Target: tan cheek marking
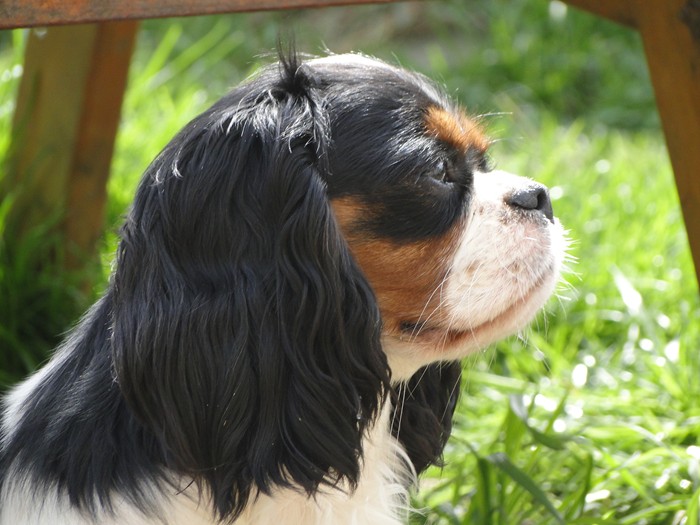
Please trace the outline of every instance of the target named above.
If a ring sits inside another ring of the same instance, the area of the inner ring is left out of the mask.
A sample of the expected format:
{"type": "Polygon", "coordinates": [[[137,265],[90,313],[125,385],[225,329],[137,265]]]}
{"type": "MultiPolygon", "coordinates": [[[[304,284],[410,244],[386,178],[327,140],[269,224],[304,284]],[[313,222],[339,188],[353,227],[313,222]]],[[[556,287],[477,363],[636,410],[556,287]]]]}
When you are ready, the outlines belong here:
{"type": "Polygon", "coordinates": [[[368,206],[355,197],[348,196],[336,198],[331,200],[331,207],[338,223],[346,236],[351,227],[363,218],[367,219],[367,213],[370,211],[368,206]]]}
{"type": "Polygon", "coordinates": [[[366,205],[351,197],[344,197],[331,201],[337,220],[355,258],[376,294],[383,320],[385,331],[398,335],[401,330],[401,323],[423,321],[429,317],[431,321],[442,321],[445,314],[439,309],[441,296],[439,288],[447,273],[454,254],[461,228],[460,220],[452,228],[439,237],[410,243],[399,243],[383,238],[367,238],[357,226],[358,220],[373,216],[366,205]]]}
{"type": "Polygon", "coordinates": [[[425,121],[427,131],[438,139],[456,148],[461,151],[466,151],[473,148],[483,153],[487,151],[490,143],[478,124],[464,114],[453,114],[440,107],[434,106],[428,110],[425,121]]]}

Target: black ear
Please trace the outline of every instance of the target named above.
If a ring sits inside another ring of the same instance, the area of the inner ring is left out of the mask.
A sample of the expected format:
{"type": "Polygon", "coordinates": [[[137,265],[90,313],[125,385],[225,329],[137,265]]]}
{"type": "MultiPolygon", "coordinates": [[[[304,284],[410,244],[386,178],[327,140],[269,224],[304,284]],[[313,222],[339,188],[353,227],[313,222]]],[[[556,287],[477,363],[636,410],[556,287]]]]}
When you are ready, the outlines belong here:
{"type": "Polygon", "coordinates": [[[380,316],[372,291],[353,259],[335,221],[325,193],[323,159],[327,146],[327,125],[311,81],[293,59],[277,70],[271,69],[233,93],[191,123],[171,142],[148,170],[122,232],[114,280],[112,349],[118,383],[132,411],[159,439],[168,460],[166,466],[194,479],[212,498],[221,519],[237,516],[252,493],[294,483],[311,494],[323,483],[358,482],[362,435],[375,417],[389,388],[387,363],[380,346],[380,316]]]}
{"type": "Polygon", "coordinates": [[[394,411],[392,418],[392,433],[403,445],[415,470],[419,474],[432,464],[441,465],[442,453],[452,429],[452,420],[459,394],[461,378],[461,366],[458,362],[432,364],[417,371],[408,382],[400,384],[395,391],[393,403],[394,411]]]}

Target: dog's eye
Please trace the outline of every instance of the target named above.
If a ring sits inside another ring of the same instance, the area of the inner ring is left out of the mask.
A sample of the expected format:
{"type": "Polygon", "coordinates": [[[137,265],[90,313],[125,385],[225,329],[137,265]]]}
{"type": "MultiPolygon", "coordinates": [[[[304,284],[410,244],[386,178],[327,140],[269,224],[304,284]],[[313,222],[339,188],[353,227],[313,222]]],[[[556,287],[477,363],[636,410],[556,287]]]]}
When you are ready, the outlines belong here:
{"type": "Polygon", "coordinates": [[[494,167],[494,163],[491,157],[487,154],[482,154],[477,157],[476,166],[479,171],[486,173],[493,171],[494,167]]]}
{"type": "Polygon", "coordinates": [[[448,162],[445,160],[441,160],[433,169],[431,173],[431,177],[435,180],[444,184],[449,184],[453,182],[453,181],[450,175],[450,168],[448,162]]]}

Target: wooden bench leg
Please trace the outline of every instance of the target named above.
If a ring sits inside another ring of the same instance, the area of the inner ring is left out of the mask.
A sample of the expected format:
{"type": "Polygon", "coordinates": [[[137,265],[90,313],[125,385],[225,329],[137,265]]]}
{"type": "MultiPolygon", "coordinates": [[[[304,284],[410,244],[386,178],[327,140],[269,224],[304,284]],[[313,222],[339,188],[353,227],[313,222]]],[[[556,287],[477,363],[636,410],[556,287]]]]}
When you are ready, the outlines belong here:
{"type": "Polygon", "coordinates": [[[637,25],[642,37],[658,107],[674,172],[697,276],[700,282],[700,37],[694,35],[700,35],[700,3],[694,0],[643,0],[638,2],[636,13],[637,25]]]}
{"type": "Polygon", "coordinates": [[[700,282],[700,19],[700,0],[563,0],[568,3],[619,23],[639,30],[642,39],[665,135],[695,266],[696,276],[700,282]]]}
{"type": "Polygon", "coordinates": [[[103,230],[106,186],[128,70],[138,23],[130,21],[58,27],[32,32],[27,45],[23,75],[17,100],[7,174],[0,189],[0,198],[10,196],[14,202],[6,222],[8,238],[20,237],[37,226],[54,221],[58,233],[64,241],[67,269],[79,269],[93,256],[96,244],[103,230]]]}

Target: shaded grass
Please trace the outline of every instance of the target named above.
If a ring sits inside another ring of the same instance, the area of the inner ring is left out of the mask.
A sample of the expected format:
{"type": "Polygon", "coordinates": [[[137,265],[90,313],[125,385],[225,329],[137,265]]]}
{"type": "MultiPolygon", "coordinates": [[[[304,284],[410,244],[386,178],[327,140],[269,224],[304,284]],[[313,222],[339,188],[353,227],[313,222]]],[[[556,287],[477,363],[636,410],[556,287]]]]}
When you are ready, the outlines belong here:
{"type": "MultiPolygon", "coordinates": [[[[274,49],[280,26],[295,30],[299,48],[317,53],[327,46],[335,52],[357,49],[417,69],[439,80],[473,112],[493,115],[484,119],[497,141],[493,154],[499,168],[537,178],[551,187],[556,213],[571,231],[575,259],[557,298],[529,330],[466,362],[463,394],[443,470],[434,469],[425,476],[415,504],[428,510],[414,517],[415,523],[504,524],[697,524],[700,487],[700,366],[698,354],[700,305],[673,180],[654,109],[643,57],[636,35],[554,3],[525,0],[476,1],[394,5],[150,22],[144,23],[131,73],[109,186],[108,231],[102,255],[105,280],[109,272],[115,244],[114,232],[145,167],[181,126],[267,59],[260,55],[274,49]]],[[[68,305],[80,304],[69,284],[33,274],[31,260],[47,248],[39,231],[22,256],[12,256],[0,245],[0,379],[5,385],[36,365],[45,350],[68,324],[68,305]]],[[[21,63],[21,32],[0,39],[0,151],[7,149],[17,64],[21,63]]]]}

